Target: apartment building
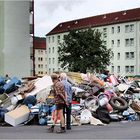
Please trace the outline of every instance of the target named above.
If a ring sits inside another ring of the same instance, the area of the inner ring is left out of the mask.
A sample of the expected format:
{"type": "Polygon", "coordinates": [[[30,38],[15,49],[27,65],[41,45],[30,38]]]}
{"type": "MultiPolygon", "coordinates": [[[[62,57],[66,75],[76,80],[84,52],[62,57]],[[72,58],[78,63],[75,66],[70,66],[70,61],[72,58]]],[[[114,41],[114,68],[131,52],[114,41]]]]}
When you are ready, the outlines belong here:
{"type": "Polygon", "coordinates": [[[92,29],[96,29],[102,33],[102,38],[107,48],[111,48],[113,52],[113,57],[111,60],[111,64],[108,68],[110,72],[115,74],[118,75],[126,74],[127,75],[131,75],[140,74],[140,13],[140,8],[135,8],[137,9],[132,9],[109,13],[104,14],[86,18],[73,20],[72,21],[64,22],[59,24],[46,35],[47,55],[47,61],[48,65],[47,70],[48,73],[53,73],[51,72],[56,71],[63,70],[58,62],[58,53],[57,51],[59,43],[63,41],[64,34],[68,34],[69,30],[76,29],[86,29],[87,27],[91,27],[92,29]]]}
{"type": "Polygon", "coordinates": [[[30,51],[30,26],[31,28],[30,20],[30,16],[31,10],[33,14],[33,12],[32,8],[33,4],[33,1],[28,0],[24,1],[17,1],[11,0],[13,1],[0,1],[0,75],[10,74],[8,75],[11,76],[16,76],[20,78],[31,75],[31,70],[30,51]]]}
{"type": "Polygon", "coordinates": [[[46,38],[40,37],[34,37],[34,42],[35,56],[35,75],[42,76],[46,74],[47,74],[47,58],[46,43],[46,38]]]}

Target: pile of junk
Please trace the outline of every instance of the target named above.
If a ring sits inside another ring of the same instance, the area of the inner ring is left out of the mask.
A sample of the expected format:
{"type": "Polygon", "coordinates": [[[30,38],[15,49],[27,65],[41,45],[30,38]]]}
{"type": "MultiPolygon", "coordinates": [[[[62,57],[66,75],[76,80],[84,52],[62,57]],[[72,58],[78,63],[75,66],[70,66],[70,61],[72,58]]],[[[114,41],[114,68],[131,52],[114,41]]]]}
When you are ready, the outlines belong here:
{"type": "MultiPolygon", "coordinates": [[[[112,122],[118,122],[123,121],[127,122],[134,121],[139,121],[140,111],[140,79],[134,78],[126,78],[124,75],[118,78],[114,75],[97,74],[85,73],[67,72],[68,80],[72,85],[73,94],[73,98],[71,111],[71,124],[74,125],[92,124],[93,125],[104,125],[108,124],[112,122]]],[[[50,75],[46,75],[42,77],[26,77],[21,80],[16,77],[14,77],[7,81],[1,76],[0,79],[0,126],[7,125],[14,126],[31,125],[35,124],[40,125],[47,125],[52,124],[54,117],[55,106],[53,102],[53,95],[51,95],[51,87],[53,84],[50,75]]],[[[60,121],[58,118],[58,125],[60,121]]]]}

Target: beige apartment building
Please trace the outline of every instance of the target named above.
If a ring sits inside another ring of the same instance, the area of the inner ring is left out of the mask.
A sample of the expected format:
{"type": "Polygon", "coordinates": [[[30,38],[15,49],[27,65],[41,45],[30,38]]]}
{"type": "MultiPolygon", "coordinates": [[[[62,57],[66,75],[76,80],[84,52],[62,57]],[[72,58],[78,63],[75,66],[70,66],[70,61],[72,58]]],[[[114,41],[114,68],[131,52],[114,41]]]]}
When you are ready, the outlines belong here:
{"type": "Polygon", "coordinates": [[[102,36],[104,40],[107,47],[107,48],[111,48],[113,52],[113,57],[111,61],[111,65],[108,68],[110,72],[119,75],[125,74],[126,75],[131,75],[140,74],[140,13],[140,8],[135,8],[137,9],[132,9],[115,12],[111,13],[107,13],[100,15],[85,18],[81,19],[76,19],[71,21],[65,22],[59,24],[46,35],[47,55],[47,71],[50,75],[53,71],[56,71],[63,70],[58,62],[58,51],[57,51],[59,43],[63,41],[64,34],[68,34],[70,28],[71,29],[77,29],[81,30],[82,29],[87,29],[85,28],[90,27],[93,29],[98,29],[101,33],[102,31],[102,36]]]}
{"type": "Polygon", "coordinates": [[[35,75],[40,76],[45,76],[43,75],[47,74],[47,58],[46,43],[46,38],[40,37],[35,37],[34,40],[35,57],[35,75]]]}

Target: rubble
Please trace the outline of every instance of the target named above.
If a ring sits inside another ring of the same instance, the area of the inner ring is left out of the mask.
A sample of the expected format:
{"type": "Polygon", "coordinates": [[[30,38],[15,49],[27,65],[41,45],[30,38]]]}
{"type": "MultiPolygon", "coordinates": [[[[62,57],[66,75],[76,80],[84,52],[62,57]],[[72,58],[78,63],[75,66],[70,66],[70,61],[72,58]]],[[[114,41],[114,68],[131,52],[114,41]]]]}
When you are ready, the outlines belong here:
{"type": "MultiPolygon", "coordinates": [[[[87,74],[71,72],[67,72],[69,82],[72,84],[73,93],[72,112],[72,125],[92,124],[93,125],[105,125],[114,121],[135,121],[139,120],[140,106],[140,79],[126,79],[123,77],[118,78],[114,75],[96,74],[87,73],[87,74]]],[[[45,76],[38,78],[37,77],[28,79],[20,80],[18,78],[14,77],[7,81],[5,81],[3,77],[0,77],[0,123],[7,123],[13,126],[16,126],[22,124],[27,124],[32,121],[36,117],[37,124],[42,125],[47,125],[51,124],[53,117],[53,111],[55,110],[55,106],[52,102],[53,98],[50,94],[51,87],[53,84],[50,75],[45,75],[45,76]]]]}

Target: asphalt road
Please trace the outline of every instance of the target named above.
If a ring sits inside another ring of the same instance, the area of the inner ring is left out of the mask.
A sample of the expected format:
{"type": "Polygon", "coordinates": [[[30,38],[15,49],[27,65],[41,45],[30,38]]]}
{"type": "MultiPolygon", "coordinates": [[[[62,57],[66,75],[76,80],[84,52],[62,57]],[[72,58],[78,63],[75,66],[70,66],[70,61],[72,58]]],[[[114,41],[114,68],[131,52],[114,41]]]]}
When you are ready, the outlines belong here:
{"type": "MultiPolygon", "coordinates": [[[[39,126],[35,125],[25,126],[12,127],[8,126],[4,127],[0,127],[0,139],[52,139],[71,139],[75,140],[80,139],[112,139],[110,140],[115,139],[140,139],[140,121],[137,121],[133,122],[126,122],[128,123],[120,122],[110,123],[109,125],[103,126],[84,125],[80,126],[74,126],[73,125],[72,130],[68,130],[66,133],[62,134],[52,133],[48,133],[46,130],[46,126],[39,126]]],[[[55,128],[57,129],[60,127],[58,126],[55,128]]]]}

